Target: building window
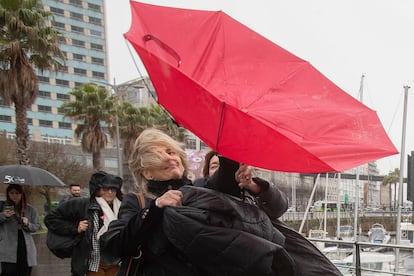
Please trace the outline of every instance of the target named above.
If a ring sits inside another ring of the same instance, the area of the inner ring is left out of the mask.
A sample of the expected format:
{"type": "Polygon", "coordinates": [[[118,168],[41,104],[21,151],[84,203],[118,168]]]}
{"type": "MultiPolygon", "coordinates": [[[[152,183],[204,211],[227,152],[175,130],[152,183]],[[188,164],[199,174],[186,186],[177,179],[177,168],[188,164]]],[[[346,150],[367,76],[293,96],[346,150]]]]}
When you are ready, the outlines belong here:
{"type": "Polygon", "coordinates": [[[209,148],[209,146],[200,140],[200,148],[205,149],[209,148]]]}
{"type": "Polygon", "coordinates": [[[84,28],[72,25],[71,24],[71,29],[73,32],[82,33],[84,32],[84,28]]]}
{"type": "Polygon", "coordinates": [[[85,42],[80,40],[74,39],[72,39],[72,45],[80,47],[85,47],[85,42]]]}
{"type": "Polygon", "coordinates": [[[71,123],[65,122],[59,122],[59,128],[66,129],[71,129],[72,125],[71,123]]]}
{"type": "Polygon", "coordinates": [[[65,65],[61,65],[61,67],[59,69],[60,72],[64,72],[67,73],[68,71],[68,66],[65,65]]]}
{"type": "Polygon", "coordinates": [[[12,122],[12,117],[10,116],[4,115],[0,115],[0,121],[5,122],[12,122]]]}
{"type": "Polygon", "coordinates": [[[83,21],[83,15],[79,13],[74,12],[70,12],[70,16],[71,18],[76,20],[83,21]]]}
{"type": "Polygon", "coordinates": [[[75,6],[79,6],[82,7],[82,1],[80,0],[70,0],[69,3],[75,6]]]}
{"type": "Polygon", "coordinates": [[[90,32],[91,36],[100,37],[102,37],[102,32],[100,31],[94,30],[90,30],[90,32]]]}
{"type": "Polygon", "coordinates": [[[91,58],[92,62],[92,63],[102,65],[104,64],[104,59],[95,57],[93,57],[91,58]]]}
{"type": "Polygon", "coordinates": [[[104,161],[104,166],[107,168],[117,168],[118,166],[118,164],[117,159],[109,158],[105,158],[104,161]]]}
{"type": "Polygon", "coordinates": [[[0,106],[10,107],[9,106],[9,104],[2,98],[0,98],[0,106]]]}
{"type": "Polygon", "coordinates": [[[91,49],[101,51],[103,50],[103,45],[98,44],[94,43],[91,43],[91,49]]]}
{"type": "Polygon", "coordinates": [[[51,113],[52,111],[52,110],[51,106],[38,105],[38,111],[40,112],[51,113]]]}
{"type": "Polygon", "coordinates": [[[65,30],[65,24],[60,22],[54,21],[52,21],[52,27],[53,25],[56,29],[60,29],[65,30]]]}
{"type": "Polygon", "coordinates": [[[60,100],[64,101],[68,101],[70,100],[70,96],[66,94],[58,93],[57,94],[57,99],[60,100]]]}
{"type": "Polygon", "coordinates": [[[39,126],[48,127],[53,127],[53,122],[49,120],[39,120],[39,126]]]}
{"type": "Polygon", "coordinates": [[[88,3],[88,8],[95,11],[99,12],[101,11],[101,7],[102,6],[98,5],[92,3],[88,3]]]}
{"type": "Polygon", "coordinates": [[[79,82],[75,82],[74,85],[75,83],[75,87],[77,87],[83,85],[83,83],[79,82]]]}
{"type": "Polygon", "coordinates": [[[56,84],[60,86],[69,86],[69,81],[60,79],[56,79],[56,84]]]}
{"type": "Polygon", "coordinates": [[[42,141],[47,143],[56,144],[70,144],[71,142],[71,140],[67,138],[53,137],[46,136],[42,136],[42,141]]]}
{"type": "Polygon", "coordinates": [[[73,58],[74,60],[83,61],[86,59],[85,55],[84,55],[73,53],[73,58]]]}
{"type": "Polygon", "coordinates": [[[31,118],[27,118],[28,125],[33,125],[33,119],[31,118]]]}
{"type": "Polygon", "coordinates": [[[40,82],[45,83],[49,83],[49,78],[47,77],[42,76],[38,76],[39,83],[40,82]]]}
{"type": "Polygon", "coordinates": [[[197,149],[197,146],[196,139],[194,139],[188,138],[187,141],[187,148],[190,149],[197,149]]]}
{"type": "Polygon", "coordinates": [[[65,10],[54,7],[49,8],[51,9],[51,13],[52,12],[55,14],[59,15],[64,16],[64,11],[65,10]]]}
{"type": "Polygon", "coordinates": [[[101,26],[102,24],[102,20],[100,18],[92,17],[90,15],[89,20],[89,22],[93,24],[101,26]]]}
{"type": "Polygon", "coordinates": [[[60,44],[66,44],[66,38],[63,36],[58,36],[58,40],[60,44]]]}
{"type": "Polygon", "coordinates": [[[39,90],[39,97],[46,98],[50,98],[51,94],[50,92],[46,91],[39,90]]]}
{"type": "Polygon", "coordinates": [[[92,157],[88,157],[90,156],[86,157],[86,166],[92,167],[93,165],[92,157]]]}
{"type": "Polygon", "coordinates": [[[74,73],[78,75],[81,75],[86,76],[87,74],[87,70],[78,68],[74,68],[74,73]]]}
{"type": "Polygon", "coordinates": [[[105,77],[105,73],[100,72],[92,71],[92,75],[93,77],[103,79],[105,77]]]}

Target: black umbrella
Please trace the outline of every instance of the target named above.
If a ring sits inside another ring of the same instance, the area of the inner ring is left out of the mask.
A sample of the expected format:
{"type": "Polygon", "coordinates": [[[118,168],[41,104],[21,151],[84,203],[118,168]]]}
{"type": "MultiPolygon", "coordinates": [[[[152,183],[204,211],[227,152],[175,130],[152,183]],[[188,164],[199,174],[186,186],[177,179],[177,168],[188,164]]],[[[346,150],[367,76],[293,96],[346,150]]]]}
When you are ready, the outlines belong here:
{"type": "Polygon", "coordinates": [[[65,186],[64,182],[56,176],[48,171],[40,168],[26,165],[5,165],[0,167],[0,178],[4,184],[18,184],[22,185],[45,186],[65,186]]]}

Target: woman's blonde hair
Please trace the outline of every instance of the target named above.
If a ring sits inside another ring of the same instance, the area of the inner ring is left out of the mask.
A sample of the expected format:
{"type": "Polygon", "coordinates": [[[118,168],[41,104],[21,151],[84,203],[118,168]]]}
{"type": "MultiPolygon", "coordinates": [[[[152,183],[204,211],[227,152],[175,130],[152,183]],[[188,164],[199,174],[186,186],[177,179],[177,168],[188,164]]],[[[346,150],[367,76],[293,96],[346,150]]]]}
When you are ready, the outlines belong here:
{"type": "Polygon", "coordinates": [[[143,131],[135,141],[129,160],[129,168],[134,178],[133,190],[136,192],[140,192],[150,197],[155,197],[147,192],[147,180],[142,175],[143,170],[155,168],[162,166],[163,158],[161,155],[154,151],[155,147],[160,145],[169,147],[178,154],[184,167],[184,176],[186,176],[188,170],[187,157],[183,148],[184,144],[179,142],[160,130],[153,128],[148,128],[143,131]]]}

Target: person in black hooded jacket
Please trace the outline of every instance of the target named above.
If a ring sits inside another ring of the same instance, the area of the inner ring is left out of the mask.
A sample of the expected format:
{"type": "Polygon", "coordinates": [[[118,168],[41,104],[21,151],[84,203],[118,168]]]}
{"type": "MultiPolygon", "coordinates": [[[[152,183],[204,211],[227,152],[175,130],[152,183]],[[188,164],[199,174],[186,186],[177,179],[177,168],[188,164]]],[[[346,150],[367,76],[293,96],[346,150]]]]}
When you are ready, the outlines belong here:
{"type": "Polygon", "coordinates": [[[74,276],[94,275],[99,271],[100,275],[115,276],[119,268],[119,265],[109,264],[105,264],[100,257],[100,251],[98,239],[106,231],[108,226],[111,221],[117,218],[118,212],[121,204],[122,194],[121,195],[122,180],[120,177],[101,171],[92,174],[89,182],[90,198],[77,198],[63,203],[45,217],[44,222],[48,229],[58,234],[69,236],[80,239],[79,243],[75,247],[73,251],[71,263],[71,271],[74,276]]]}

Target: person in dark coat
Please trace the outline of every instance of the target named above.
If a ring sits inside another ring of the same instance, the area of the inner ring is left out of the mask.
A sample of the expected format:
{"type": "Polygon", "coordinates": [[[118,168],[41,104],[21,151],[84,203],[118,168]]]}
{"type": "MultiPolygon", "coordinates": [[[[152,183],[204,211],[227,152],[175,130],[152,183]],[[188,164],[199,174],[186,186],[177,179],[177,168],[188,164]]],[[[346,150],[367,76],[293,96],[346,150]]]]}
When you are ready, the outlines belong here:
{"type": "Polygon", "coordinates": [[[183,192],[182,206],[177,208],[166,207],[164,213],[163,228],[169,240],[195,264],[200,267],[210,275],[281,275],[288,276],[295,275],[295,263],[284,248],[285,237],[272,224],[271,220],[265,212],[252,204],[241,201],[237,198],[209,189],[191,186],[185,186],[179,189],[183,192]]]}
{"type": "Polygon", "coordinates": [[[168,240],[162,228],[162,222],[164,207],[169,206],[181,206],[182,193],[178,189],[186,185],[192,185],[191,181],[186,176],[187,164],[186,153],[182,148],[182,144],[176,141],[166,134],[156,129],[145,129],[137,139],[132,150],[129,161],[129,167],[135,181],[135,185],[132,189],[144,196],[145,202],[141,204],[136,193],[129,193],[124,196],[117,220],[111,223],[108,230],[101,238],[102,258],[108,262],[115,262],[119,257],[122,261],[119,275],[125,275],[130,257],[139,255],[141,250],[143,253],[138,275],[152,275],[156,276],[171,275],[190,276],[201,274],[168,240]]]}
{"type": "Polygon", "coordinates": [[[210,151],[205,155],[204,159],[204,163],[202,171],[204,177],[200,178],[199,178],[194,181],[194,186],[200,187],[204,187],[206,184],[208,179],[212,176],[213,176],[216,171],[219,167],[220,164],[219,161],[218,153],[214,151],[210,151]]]}
{"type": "Polygon", "coordinates": [[[117,264],[106,264],[100,259],[99,238],[107,229],[110,222],[117,218],[118,213],[121,203],[122,196],[121,192],[122,180],[120,177],[101,171],[92,174],[89,182],[90,198],[79,197],[65,202],[60,205],[46,216],[44,222],[48,229],[58,234],[70,236],[81,240],[75,247],[73,251],[71,263],[71,271],[73,276],[96,275],[100,275],[115,276],[119,268],[117,264]]]}
{"type": "MultiPolygon", "coordinates": [[[[136,141],[129,160],[129,167],[135,180],[135,191],[145,196],[145,201],[142,205],[136,193],[125,194],[117,220],[111,223],[107,232],[100,239],[102,258],[108,262],[115,262],[121,260],[120,276],[125,275],[131,257],[142,255],[137,275],[219,275],[204,270],[193,262],[180,250],[172,244],[164,231],[163,225],[164,210],[170,208],[181,208],[183,195],[179,189],[188,185],[192,185],[191,181],[186,177],[187,166],[186,155],[181,144],[159,130],[153,129],[145,129],[136,141]]],[[[263,196],[264,205],[276,203],[273,208],[269,208],[269,212],[278,218],[287,208],[287,199],[279,191],[277,199],[263,196]]],[[[250,167],[244,166],[240,169],[220,173],[234,180],[236,173],[245,179],[252,177],[250,167]]],[[[262,190],[255,184],[246,184],[246,189],[254,187],[260,189],[255,191],[261,195],[273,189],[262,190]]],[[[218,183],[215,188],[217,191],[220,185],[218,183]]],[[[234,267],[233,272],[238,271],[238,268],[234,267]]],[[[226,265],[224,258],[221,265],[226,265]]],[[[211,258],[206,254],[205,258],[211,258]]],[[[214,239],[211,244],[214,246],[214,239]]]]}
{"type": "Polygon", "coordinates": [[[27,276],[31,275],[32,267],[37,265],[37,250],[33,239],[32,234],[40,229],[41,227],[36,210],[32,206],[27,204],[24,192],[22,186],[17,184],[10,184],[6,190],[6,201],[0,201],[0,248],[1,276],[27,276]]]}
{"type": "Polygon", "coordinates": [[[299,233],[279,220],[288,207],[288,203],[285,194],[275,187],[266,181],[257,177],[253,177],[247,169],[245,165],[240,166],[238,163],[223,157],[219,156],[220,168],[217,172],[206,181],[206,187],[217,190],[232,195],[241,199],[245,202],[255,205],[264,210],[271,220],[275,228],[279,230],[285,237],[284,247],[296,264],[296,275],[313,276],[323,275],[338,276],[343,275],[334,264],[317,248],[308,240],[299,233]],[[229,176],[228,171],[235,171],[236,178],[229,176]]]}
{"type": "Polygon", "coordinates": [[[63,196],[61,200],[59,201],[58,205],[59,205],[69,200],[76,198],[81,197],[81,186],[78,184],[72,183],[74,184],[70,184],[69,190],[70,194],[63,196]]]}
{"type": "Polygon", "coordinates": [[[255,205],[266,212],[272,221],[274,227],[280,231],[285,237],[284,247],[297,265],[296,266],[297,275],[308,275],[310,276],[323,274],[326,275],[342,275],[337,268],[325,255],[308,240],[299,233],[278,219],[287,209],[288,203],[285,194],[265,180],[255,177],[248,172],[243,174],[247,167],[238,163],[218,155],[215,151],[210,151],[205,157],[205,164],[203,168],[204,178],[196,180],[201,186],[220,191],[232,195],[241,199],[245,202],[255,205]],[[234,171],[236,175],[234,179],[229,171],[234,171]],[[209,167],[211,163],[218,164],[213,166],[213,171],[209,167]],[[212,160],[214,155],[218,160],[212,160]],[[220,166],[221,170],[217,170],[220,166]]]}

